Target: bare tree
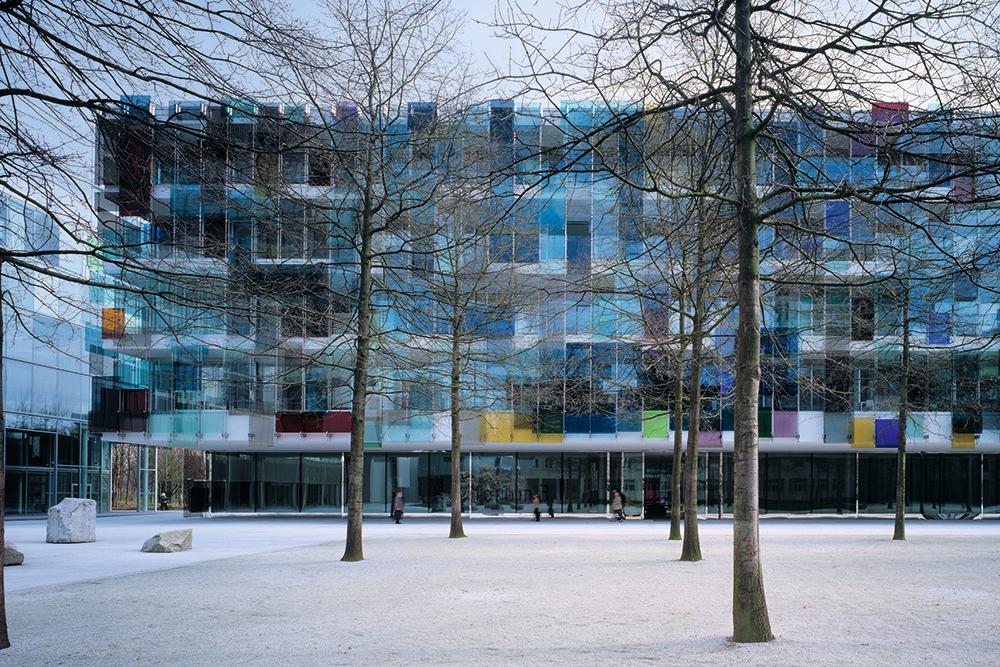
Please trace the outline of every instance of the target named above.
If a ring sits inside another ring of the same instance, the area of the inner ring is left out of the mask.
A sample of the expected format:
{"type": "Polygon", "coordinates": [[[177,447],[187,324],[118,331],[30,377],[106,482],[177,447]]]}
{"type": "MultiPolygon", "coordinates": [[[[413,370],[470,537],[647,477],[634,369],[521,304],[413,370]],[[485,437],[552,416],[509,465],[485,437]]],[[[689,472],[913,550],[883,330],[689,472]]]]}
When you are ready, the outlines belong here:
{"type": "MultiPolygon", "coordinates": [[[[873,4],[854,8],[738,0],[720,5],[675,4],[662,5],[630,1],[605,3],[602,22],[591,28],[580,4],[562,15],[578,21],[572,25],[547,25],[525,12],[509,11],[497,19],[505,33],[523,45],[521,69],[514,76],[526,89],[545,96],[582,91],[607,103],[619,95],[644,99],[644,107],[630,118],[617,117],[604,132],[616,131],[620,125],[712,101],[722,109],[731,124],[729,143],[734,174],[732,186],[710,192],[689,192],[693,198],[711,197],[732,207],[738,221],[736,374],[734,396],[734,546],[733,638],[739,642],[769,641],[772,637],[764,593],[758,525],[758,412],[761,371],[761,289],[760,232],[804,204],[846,198],[900,202],[940,199],[934,189],[947,179],[930,174],[918,183],[899,183],[889,169],[877,168],[873,179],[852,180],[825,172],[798,147],[789,152],[792,176],[760,185],[759,143],[791,119],[863,141],[868,125],[851,123],[852,112],[894,95],[947,103],[949,110],[920,114],[928,121],[961,113],[985,119],[970,133],[992,137],[992,111],[997,95],[982,67],[982,53],[996,53],[995,8],[976,2],[888,5],[873,4]]],[[[990,173],[993,159],[983,156],[973,162],[947,150],[932,160],[949,165],[949,177],[990,173]]],[[[581,141],[598,144],[602,130],[596,129],[581,141]]],[[[633,181],[637,188],[656,189],[654,184],[633,181]]]]}
{"type": "MultiPolygon", "coordinates": [[[[139,105],[120,101],[140,90],[153,90],[205,99],[226,88],[226,80],[240,72],[245,26],[253,24],[250,12],[242,5],[204,7],[164,2],[126,2],[109,5],[98,2],[22,2],[17,0],[0,4],[0,48],[4,54],[3,87],[0,91],[0,151],[3,174],[0,195],[21,201],[53,221],[53,242],[43,246],[7,244],[0,250],[6,305],[17,314],[17,304],[6,296],[15,285],[47,290],[53,299],[92,316],[92,305],[81,300],[72,305],[62,285],[141,293],[178,302],[183,291],[173,286],[191,275],[183,271],[144,266],[137,260],[142,242],[120,236],[92,204],[91,150],[94,126],[103,118],[131,119],[138,134],[127,140],[133,148],[141,145],[140,135],[151,131],[151,124],[135,113],[139,105]],[[160,278],[159,288],[130,287],[115,278],[100,273],[92,275],[82,268],[85,259],[113,267],[115,272],[160,278]]],[[[122,173],[133,167],[132,183],[148,182],[149,158],[136,154],[136,164],[121,164],[122,173]]],[[[10,646],[0,578],[0,649],[10,646]]],[[[123,211],[141,205],[142,189],[122,193],[123,211]]]]}
{"type": "MultiPolygon", "coordinates": [[[[362,503],[364,472],[365,409],[378,379],[372,376],[372,357],[376,347],[388,340],[375,321],[375,295],[382,291],[383,266],[409,249],[405,233],[406,221],[432,205],[436,191],[446,179],[438,168],[424,169],[411,148],[407,134],[407,114],[411,102],[419,101],[433,107],[445,107],[459,95],[460,67],[456,77],[455,36],[462,22],[443,0],[420,4],[394,0],[360,3],[331,0],[323,3],[316,27],[302,30],[296,42],[283,42],[274,56],[267,55],[264,70],[274,73],[267,79],[277,92],[297,95],[318,108],[335,100],[337,112],[324,119],[324,131],[331,141],[337,188],[331,211],[340,225],[350,224],[350,242],[354,250],[353,324],[350,333],[351,446],[348,491],[348,522],[344,561],[363,560],[362,503]]],[[[295,20],[275,16],[266,22],[279,34],[295,29],[295,20]]],[[[323,355],[334,356],[342,340],[325,347],[323,355]]],[[[262,43],[271,41],[265,29],[260,31],[262,43]]]]}

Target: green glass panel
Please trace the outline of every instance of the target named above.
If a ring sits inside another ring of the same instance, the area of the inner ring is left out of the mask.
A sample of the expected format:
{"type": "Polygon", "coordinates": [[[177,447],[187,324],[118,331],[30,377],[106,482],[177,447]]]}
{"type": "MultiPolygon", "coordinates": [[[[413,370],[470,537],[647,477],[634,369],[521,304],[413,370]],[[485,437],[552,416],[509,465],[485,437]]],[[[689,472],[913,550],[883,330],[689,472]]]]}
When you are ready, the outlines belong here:
{"type": "Polygon", "coordinates": [[[758,423],[759,433],[758,437],[763,438],[772,438],[772,410],[758,410],[758,423]]]}
{"type": "Polygon", "coordinates": [[[924,414],[911,414],[907,416],[906,425],[906,437],[909,439],[921,439],[924,434],[924,414]]]}
{"type": "Polygon", "coordinates": [[[643,410],[642,437],[651,439],[656,438],[662,439],[667,438],[669,422],[669,414],[667,411],[655,410],[643,410]]]}

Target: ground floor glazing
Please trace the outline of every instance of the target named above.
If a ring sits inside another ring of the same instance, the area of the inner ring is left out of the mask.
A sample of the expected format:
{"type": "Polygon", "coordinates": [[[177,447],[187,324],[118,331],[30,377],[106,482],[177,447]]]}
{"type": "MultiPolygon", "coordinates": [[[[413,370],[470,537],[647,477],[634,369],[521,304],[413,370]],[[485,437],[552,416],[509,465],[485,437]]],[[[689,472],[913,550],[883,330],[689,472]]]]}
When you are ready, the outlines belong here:
{"type": "Polygon", "coordinates": [[[8,428],[4,433],[5,492],[5,511],[7,515],[42,514],[66,497],[90,498],[98,502],[98,511],[105,512],[110,511],[110,446],[102,443],[99,437],[87,435],[86,426],[76,423],[56,424],[52,430],[20,428],[8,428]]]}
{"type": "MultiPolygon", "coordinates": [[[[608,514],[611,490],[619,488],[625,496],[627,514],[649,518],[666,517],[671,506],[672,456],[665,454],[644,452],[550,453],[463,453],[461,464],[462,512],[489,514],[532,513],[532,496],[541,496],[543,512],[563,514],[608,514]]],[[[895,455],[850,453],[760,454],[759,492],[761,513],[877,514],[895,512],[895,455]]],[[[348,455],[217,453],[212,455],[211,507],[214,512],[312,512],[341,513],[345,510],[348,455]]],[[[907,511],[938,514],[1000,512],[1000,454],[917,454],[907,457],[907,511]]],[[[451,512],[451,455],[444,452],[394,454],[372,453],[365,454],[364,511],[371,514],[388,513],[395,490],[403,490],[407,514],[451,512]]],[[[698,513],[714,516],[732,512],[733,480],[732,454],[720,452],[701,452],[698,461],[698,513]]]]}

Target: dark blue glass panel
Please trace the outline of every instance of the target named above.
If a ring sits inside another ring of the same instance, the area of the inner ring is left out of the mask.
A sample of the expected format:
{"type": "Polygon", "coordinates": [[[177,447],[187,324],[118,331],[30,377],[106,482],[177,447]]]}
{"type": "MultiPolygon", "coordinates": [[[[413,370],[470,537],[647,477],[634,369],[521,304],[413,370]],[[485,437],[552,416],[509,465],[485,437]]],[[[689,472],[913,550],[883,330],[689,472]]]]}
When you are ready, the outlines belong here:
{"type": "Polygon", "coordinates": [[[848,238],[849,233],[850,211],[849,203],[845,201],[831,201],[826,204],[826,223],[825,227],[828,234],[841,238],[848,238]]]}

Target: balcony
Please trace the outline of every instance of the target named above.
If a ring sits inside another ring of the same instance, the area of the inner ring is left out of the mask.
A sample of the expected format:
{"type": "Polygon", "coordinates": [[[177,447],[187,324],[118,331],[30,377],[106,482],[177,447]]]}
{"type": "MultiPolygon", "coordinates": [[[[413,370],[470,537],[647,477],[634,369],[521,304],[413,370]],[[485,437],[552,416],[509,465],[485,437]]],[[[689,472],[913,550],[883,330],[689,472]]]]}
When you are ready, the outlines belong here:
{"type": "Polygon", "coordinates": [[[351,411],[333,411],[331,412],[284,412],[275,414],[275,433],[350,433],[351,427],[351,411]]]}

